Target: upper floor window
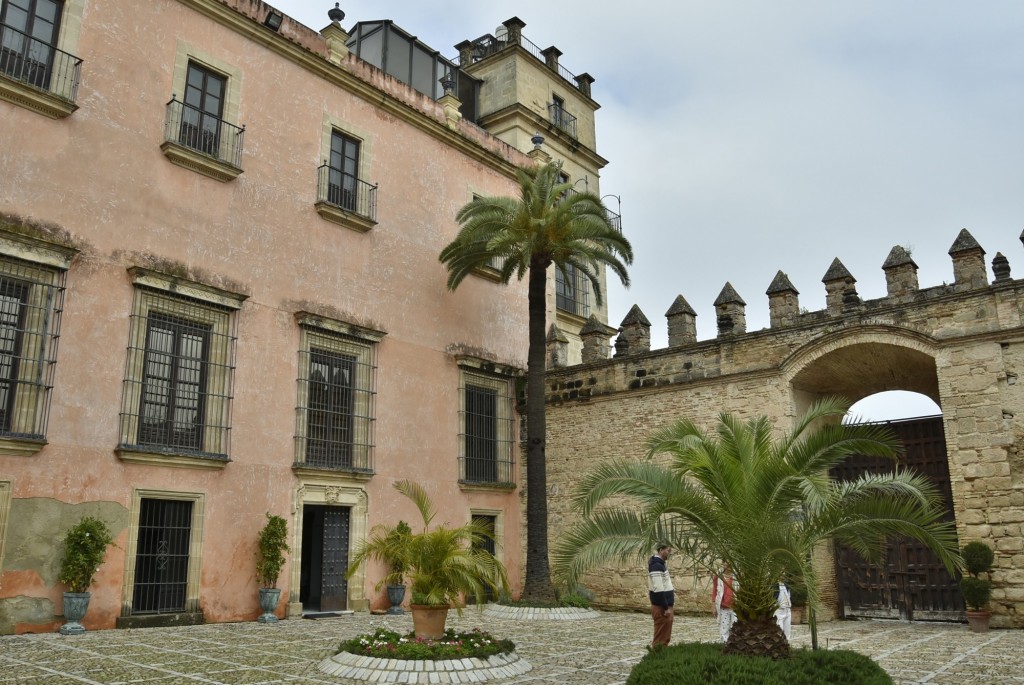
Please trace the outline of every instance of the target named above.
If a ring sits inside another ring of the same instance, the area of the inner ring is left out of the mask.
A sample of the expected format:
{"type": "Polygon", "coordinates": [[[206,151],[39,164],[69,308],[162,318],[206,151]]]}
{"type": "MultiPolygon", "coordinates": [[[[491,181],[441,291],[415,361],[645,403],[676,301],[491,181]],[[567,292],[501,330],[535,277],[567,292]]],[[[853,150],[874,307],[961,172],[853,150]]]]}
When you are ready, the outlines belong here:
{"type": "Polygon", "coordinates": [[[242,297],[196,284],[185,286],[159,274],[138,269],[133,274],[137,285],[130,323],[128,355],[122,400],[119,454],[122,459],[162,463],[175,466],[219,467],[228,460],[230,420],[236,338],[236,311],[241,305],[242,297]]]}
{"type": "Polygon", "coordinates": [[[66,116],[76,109],[74,105],[80,73],[81,60],[58,48],[64,4],[63,0],[2,0],[0,7],[0,75],[43,93],[39,94],[21,93],[20,99],[16,89],[0,85],[0,96],[11,100],[52,117],[66,116]]]}
{"type": "Polygon", "coordinates": [[[589,296],[589,281],[586,276],[569,263],[563,268],[555,267],[556,281],[556,308],[584,318],[589,317],[590,313],[589,296]]]}
{"type": "Polygon", "coordinates": [[[179,54],[176,62],[173,95],[167,106],[165,121],[165,142],[161,147],[165,155],[174,163],[223,182],[232,180],[242,173],[241,167],[245,128],[237,125],[239,72],[235,69],[183,45],[179,45],[179,54]]]}
{"type": "MultiPolygon", "coordinates": [[[[0,454],[32,454],[44,445],[62,315],[65,275],[65,270],[0,254],[0,454]]],[[[6,240],[0,240],[0,248],[8,247],[6,240]]],[[[60,255],[57,260],[63,262],[66,256],[60,255]]]]}
{"type": "Polygon", "coordinates": [[[383,337],[382,333],[363,329],[303,312],[297,315],[302,331],[299,365],[299,405],[297,409],[295,466],[373,474],[372,456],[376,367],[376,343],[383,337]]]}
{"type": "Polygon", "coordinates": [[[351,135],[336,129],[331,130],[329,157],[319,171],[318,188],[318,210],[322,204],[343,210],[349,216],[354,215],[355,225],[350,225],[352,221],[338,221],[358,230],[366,230],[375,223],[376,207],[376,187],[360,178],[361,158],[361,141],[351,135]]]}
{"type": "Polygon", "coordinates": [[[556,95],[552,95],[552,103],[548,105],[549,115],[549,119],[555,126],[571,136],[573,138],[577,138],[577,118],[568,112],[565,107],[565,103],[564,99],[556,95]]]}

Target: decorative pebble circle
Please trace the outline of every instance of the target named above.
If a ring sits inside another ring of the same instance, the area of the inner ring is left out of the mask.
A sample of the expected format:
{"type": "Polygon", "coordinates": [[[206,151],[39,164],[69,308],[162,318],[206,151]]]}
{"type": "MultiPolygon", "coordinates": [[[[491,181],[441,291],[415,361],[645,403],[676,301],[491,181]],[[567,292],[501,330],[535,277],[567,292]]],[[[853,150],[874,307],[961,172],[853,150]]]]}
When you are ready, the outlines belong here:
{"type": "Polygon", "coordinates": [[[320,662],[317,669],[327,674],[361,681],[435,684],[442,683],[477,683],[503,679],[527,673],[533,668],[514,652],[492,656],[486,659],[470,658],[447,660],[402,660],[362,656],[346,652],[341,652],[320,662]]]}
{"type": "Polygon", "coordinates": [[[484,616],[517,620],[581,620],[597,618],[601,616],[600,612],[590,609],[571,607],[541,608],[531,607],[518,607],[490,603],[484,608],[484,616]]]}

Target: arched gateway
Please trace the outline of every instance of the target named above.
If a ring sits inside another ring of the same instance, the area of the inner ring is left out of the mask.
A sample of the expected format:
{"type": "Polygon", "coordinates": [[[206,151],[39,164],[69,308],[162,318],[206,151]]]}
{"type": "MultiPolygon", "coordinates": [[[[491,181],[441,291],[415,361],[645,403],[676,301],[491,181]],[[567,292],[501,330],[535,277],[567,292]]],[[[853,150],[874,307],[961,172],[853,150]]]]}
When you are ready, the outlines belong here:
{"type": "MultiPolygon", "coordinates": [[[[577,475],[604,458],[643,455],[643,442],[651,432],[683,416],[709,426],[722,410],[744,417],[766,414],[782,431],[817,397],[839,393],[854,401],[888,389],[923,393],[941,406],[941,418],[893,424],[908,446],[905,463],[927,474],[948,496],[960,543],[979,539],[996,549],[992,625],[1024,627],[1024,394],[1016,382],[1024,363],[1024,280],[1011,280],[1006,259],[999,255],[993,261],[994,283],[989,283],[982,249],[964,229],[950,249],[955,283],[919,290],[915,264],[903,248],[895,247],[884,264],[889,295],[865,302],[856,294],[855,280],[837,259],[825,273],[826,310],[801,313],[796,290],[781,271],[767,289],[772,328],[748,333],[745,329],[745,303],[728,283],[715,303],[719,335],[714,340],[696,341],[695,312],[680,295],[668,311],[669,348],[650,351],[650,323],[635,306],[622,323],[612,359],[607,359],[608,335],[600,326],[587,326],[582,365],[551,369],[548,374],[548,470],[550,527],[554,539],[573,518],[568,497],[577,475]]],[[[912,546],[895,542],[884,565],[871,569],[840,550],[820,550],[817,560],[826,579],[823,595],[831,615],[870,615],[925,619],[961,619],[962,605],[954,582],[912,546]]],[[[646,602],[645,587],[636,569],[617,569],[587,578],[602,604],[638,608],[646,602]]],[[[697,611],[710,609],[705,583],[700,579],[681,588],[681,608],[697,611]]],[[[838,477],[880,465],[854,461],[838,477]]],[[[558,359],[558,335],[550,337],[549,359],[558,359]]]]}

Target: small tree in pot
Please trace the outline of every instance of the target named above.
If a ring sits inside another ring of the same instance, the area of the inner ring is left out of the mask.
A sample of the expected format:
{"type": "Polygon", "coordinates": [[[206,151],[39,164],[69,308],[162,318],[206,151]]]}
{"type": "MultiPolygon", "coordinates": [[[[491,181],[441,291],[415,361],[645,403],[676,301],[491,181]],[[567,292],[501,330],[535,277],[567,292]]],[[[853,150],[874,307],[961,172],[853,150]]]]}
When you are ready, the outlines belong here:
{"type": "Polygon", "coordinates": [[[991,613],[987,608],[991,595],[991,581],[980,577],[981,572],[988,575],[992,568],[994,560],[994,553],[992,549],[980,541],[972,541],[963,547],[962,552],[965,567],[969,575],[961,580],[961,589],[965,602],[969,608],[965,614],[972,632],[984,632],[988,630],[991,613]]]}
{"type": "Polygon", "coordinates": [[[256,620],[262,623],[272,623],[278,621],[275,611],[279,601],[281,590],[276,587],[278,579],[285,562],[284,553],[290,550],[287,544],[287,524],[284,518],[266,513],[267,522],[261,530],[258,537],[256,576],[261,587],[259,591],[259,602],[262,613],[256,620]]]}
{"type": "Polygon", "coordinates": [[[64,635],[80,634],[86,631],[80,622],[87,611],[91,595],[89,588],[93,583],[94,577],[105,557],[107,547],[113,543],[113,537],[106,523],[94,517],[85,517],[68,531],[64,539],[64,555],[61,565],[58,580],[69,588],[64,594],[64,615],[67,621],[58,631],[64,635]]]}

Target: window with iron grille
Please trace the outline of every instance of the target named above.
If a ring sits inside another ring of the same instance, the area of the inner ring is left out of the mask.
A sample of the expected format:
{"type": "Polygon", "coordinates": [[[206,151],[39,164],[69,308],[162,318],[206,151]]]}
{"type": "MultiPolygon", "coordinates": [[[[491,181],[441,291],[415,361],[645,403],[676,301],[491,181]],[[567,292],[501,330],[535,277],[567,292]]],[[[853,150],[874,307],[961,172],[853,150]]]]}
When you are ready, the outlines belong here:
{"type": "Polygon", "coordinates": [[[299,314],[302,331],[302,347],[299,354],[299,374],[295,466],[371,474],[374,470],[372,461],[376,364],[375,353],[380,334],[364,330],[339,322],[331,322],[311,315],[299,314]]]}
{"type": "Polygon", "coordinates": [[[586,318],[590,316],[589,293],[590,283],[586,276],[571,264],[567,264],[563,269],[555,266],[556,280],[556,304],[557,308],[575,315],[586,318]]]}
{"type": "Polygon", "coordinates": [[[120,417],[120,456],[124,459],[137,452],[190,457],[226,462],[229,451],[230,412],[232,398],[236,339],[234,311],[242,301],[231,296],[200,299],[205,291],[202,286],[191,288],[178,286],[178,293],[165,292],[154,287],[161,277],[148,277],[139,270],[130,323],[130,331],[120,417]],[[190,297],[181,290],[199,297],[190,297]]]}
{"type": "Polygon", "coordinates": [[[41,440],[45,438],[63,305],[65,272],[0,254],[0,439],[41,440]]]}
{"type": "Polygon", "coordinates": [[[464,369],[461,373],[460,398],[460,481],[467,483],[497,484],[508,485],[514,483],[513,472],[513,435],[514,413],[510,379],[474,373],[464,369]]]}

